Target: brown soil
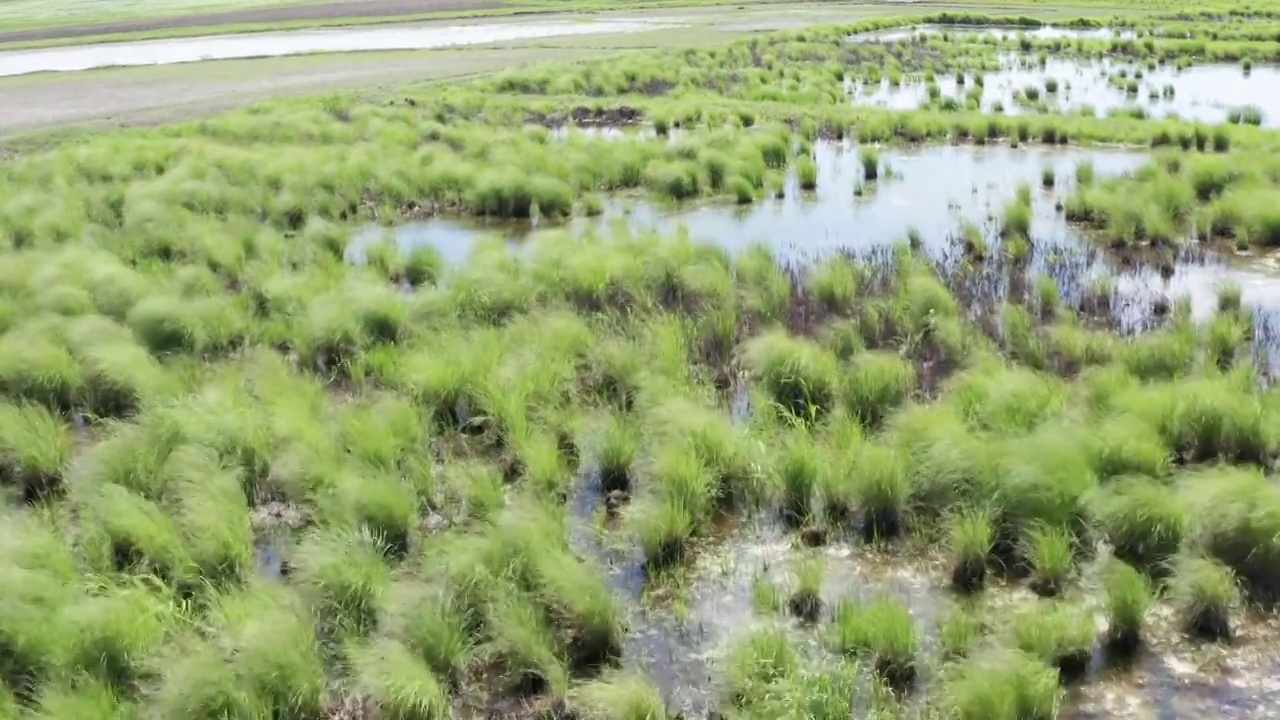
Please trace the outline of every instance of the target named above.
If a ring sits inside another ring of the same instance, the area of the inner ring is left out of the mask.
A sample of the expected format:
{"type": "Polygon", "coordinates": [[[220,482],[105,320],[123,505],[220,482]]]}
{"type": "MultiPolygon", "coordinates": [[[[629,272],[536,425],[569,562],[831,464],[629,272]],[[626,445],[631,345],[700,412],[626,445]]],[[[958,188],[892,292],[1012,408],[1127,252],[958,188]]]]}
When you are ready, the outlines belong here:
{"type": "Polygon", "coordinates": [[[0,33],[0,42],[24,42],[138,32],[148,32],[171,28],[208,27],[224,25],[281,23],[352,18],[385,17],[389,18],[439,12],[466,12],[500,7],[504,4],[499,0],[343,0],[333,2],[246,9],[211,13],[27,29],[0,33]]]}

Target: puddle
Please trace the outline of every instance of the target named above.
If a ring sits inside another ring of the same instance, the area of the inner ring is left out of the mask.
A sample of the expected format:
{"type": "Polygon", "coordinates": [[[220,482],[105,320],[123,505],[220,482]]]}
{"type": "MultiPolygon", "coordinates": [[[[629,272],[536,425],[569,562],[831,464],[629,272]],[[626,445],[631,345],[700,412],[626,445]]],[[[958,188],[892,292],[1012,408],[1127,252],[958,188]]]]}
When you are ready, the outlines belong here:
{"type": "MultiPolygon", "coordinates": [[[[1194,66],[1180,70],[1167,66],[1152,70],[1125,62],[1050,59],[1043,68],[1024,55],[1005,55],[999,71],[984,73],[980,104],[984,112],[1001,108],[1008,115],[1039,111],[1077,113],[1091,108],[1098,116],[1140,108],[1149,118],[1174,117],[1209,123],[1228,122],[1231,110],[1252,105],[1262,111],[1262,127],[1280,127],[1280,95],[1271,90],[1280,86],[1280,68],[1274,66],[1256,67],[1246,74],[1239,65],[1214,65],[1194,66]],[[1058,90],[1050,94],[1045,82],[1057,82],[1058,90]]],[[[854,103],[900,110],[914,109],[930,103],[930,90],[926,82],[906,82],[894,88],[887,79],[873,84],[853,84],[852,93],[854,103]]],[[[953,102],[963,108],[974,85],[971,73],[962,87],[953,75],[936,77],[939,105],[953,102]]]]}
{"type": "Polygon", "coordinates": [[[1033,40],[1078,39],[1130,39],[1138,37],[1134,30],[1117,30],[1110,28],[1067,28],[1051,26],[1032,27],[961,25],[942,25],[926,24],[913,27],[854,34],[846,39],[852,42],[872,42],[883,43],[908,41],[923,36],[931,38],[945,34],[950,37],[1011,39],[1023,36],[1033,40]]]}
{"type": "Polygon", "coordinates": [[[0,52],[0,77],[33,73],[75,71],[105,67],[159,65],[212,60],[236,59],[318,53],[428,49],[559,36],[634,32],[658,28],[661,24],[637,20],[588,22],[558,21],[388,27],[253,33],[164,40],[92,44],[80,46],[0,52]]]}

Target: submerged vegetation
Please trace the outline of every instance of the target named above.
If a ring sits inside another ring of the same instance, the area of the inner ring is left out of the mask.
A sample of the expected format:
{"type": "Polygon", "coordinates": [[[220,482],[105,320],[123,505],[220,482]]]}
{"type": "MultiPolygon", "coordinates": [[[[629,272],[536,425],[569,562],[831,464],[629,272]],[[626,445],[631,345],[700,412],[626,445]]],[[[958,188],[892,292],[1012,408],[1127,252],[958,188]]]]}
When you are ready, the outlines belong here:
{"type": "MultiPolygon", "coordinates": [[[[1252,110],[1231,125],[1034,111],[998,115],[978,103],[1004,53],[1084,58],[1105,52],[1157,66],[1192,57],[1269,59],[1265,15],[1188,38],[1196,19],[1149,18],[1138,31],[1087,19],[1069,25],[1110,36],[964,35],[959,27],[876,43],[850,34],[901,27],[902,19],[762,35],[711,49],[631,55],[588,65],[530,67],[374,104],[346,97],[276,104],[185,125],[109,134],[6,160],[0,228],[8,252],[0,272],[0,572],[1,702],[33,717],[321,718],[572,717],[659,720],[691,709],[738,718],[914,717],[919,711],[964,720],[1054,718],[1099,651],[1141,663],[1140,646],[1174,642],[1160,618],[1173,615],[1190,640],[1227,640],[1280,595],[1280,492],[1270,480],[1280,445],[1280,393],[1268,383],[1265,323],[1233,284],[1219,287],[1204,319],[1177,298],[1143,304],[1112,277],[1087,276],[1042,230],[1049,204],[1139,265],[1144,251],[1189,252],[1191,244],[1280,245],[1278,138],[1252,110]],[[1139,171],[1111,178],[1092,165],[1045,167],[982,217],[963,220],[947,238],[915,231],[809,257],[769,244],[719,243],[626,225],[581,231],[564,221],[632,202],[749,204],[798,191],[857,202],[902,179],[889,145],[929,141],[1016,147],[1102,142],[1164,147],[1139,171]],[[735,542],[782,537],[785,562],[749,568],[757,620],[688,647],[707,564],[740,562],[735,542]],[[449,215],[528,223],[539,230],[519,249],[495,236],[469,250],[355,241],[370,224],[449,215]],[[950,79],[979,96],[905,112],[855,105],[844,88],[845,84],[950,79]],[[848,568],[866,558],[921,567],[938,555],[922,591],[955,594],[948,613],[925,612],[888,588],[848,582],[848,568]],[[856,169],[857,186],[832,187],[831,157],[856,169]],[[665,670],[676,662],[709,663],[683,675],[665,670]]],[[[941,15],[931,24],[1040,26],[1038,19],[941,15]]],[[[1065,74],[1019,90],[1024,103],[1073,92],[1065,74]]]]}

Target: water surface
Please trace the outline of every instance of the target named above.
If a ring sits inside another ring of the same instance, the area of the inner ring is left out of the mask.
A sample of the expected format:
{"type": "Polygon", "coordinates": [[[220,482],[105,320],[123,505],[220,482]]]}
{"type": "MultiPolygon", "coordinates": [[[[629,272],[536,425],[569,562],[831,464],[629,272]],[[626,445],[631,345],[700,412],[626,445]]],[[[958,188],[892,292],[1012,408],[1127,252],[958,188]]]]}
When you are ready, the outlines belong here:
{"type": "Polygon", "coordinates": [[[662,26],[654,22],[634,21],[554,21],[495,23],[460,25],[432,25],[269,32],[98,44],[0,52],[0,77],[42,72],[77,71],[101,67],[158,65],[203,61],[322,53],[428,49],[559,36],[634,32],[662,26]]]}
{"type": "MultiPolygon", "coordinates": [[[[1130,63],[1107,60],[1077,60],[1049,59],[1043,67],[1025,55],[1009,54],[1002,58],[1000,71],[984,73],[980,104],[983,111],[999,110],[1012,115],[1040,111],[1075,113],[1090,110],[1097,116],[1139,108],[1149,117],[1175,117],[1209,123],[1225,123],[1232,109],[1253,105],[1261,110],[1263,127],[1280,127],[1280,69],[1274,66],[1256,67],[1245,73],[1240,65],[1203,65],[1179,70],[1169,65],[1152,69],[1130,63]],[[1057,92],[1048,92],[1047,83],[1056,82],[1057,92]]],[[[874,83],[857,83],[851,89],[854,103],[903,110],[919,108],[930,101],[929,87],[924,81],[908,81],[894,87],[887,79],[874,83]]],[[[962,86],[953,74],[936,77],[940,103],[949,98],[964,107],[968,92],[974,88],[974,74],[968,73],[962,86]]]]}

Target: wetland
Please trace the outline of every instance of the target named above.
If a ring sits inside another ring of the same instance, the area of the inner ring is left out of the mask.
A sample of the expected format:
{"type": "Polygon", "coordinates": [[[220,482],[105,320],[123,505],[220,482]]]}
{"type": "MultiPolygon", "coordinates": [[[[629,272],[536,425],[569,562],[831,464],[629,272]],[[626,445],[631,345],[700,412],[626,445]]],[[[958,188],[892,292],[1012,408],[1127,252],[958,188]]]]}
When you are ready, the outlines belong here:
{"type": "Polygon", "coordinates": [[[1273,79],[1278,17],[1228,5],[1213,16],[1138,11],[1118,20],[923,14],[751,35],[723,45],[642,51],[590,62],[529,65],[454,84],[278,101],[183,124],[105,132],[19,154],[0,165],[7,194],[0,202],[0,513],[0,716],[20,718],[341,718],[830,719],[1265,718],[1278,712],[1280,571],[1280,390],[1275,390],[1280,138],[1261,88],[1273,79]]]}

